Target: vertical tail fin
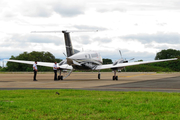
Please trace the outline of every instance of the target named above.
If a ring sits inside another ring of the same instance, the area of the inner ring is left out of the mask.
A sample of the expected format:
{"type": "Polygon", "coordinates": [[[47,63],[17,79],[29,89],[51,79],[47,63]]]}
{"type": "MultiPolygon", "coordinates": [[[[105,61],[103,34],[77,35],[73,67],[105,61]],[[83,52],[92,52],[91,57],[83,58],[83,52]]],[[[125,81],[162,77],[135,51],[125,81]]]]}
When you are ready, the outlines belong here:
{"type": "Polygon", "coordinates": [[[65,41],[66,51],[67,57],[71,56],[75,53],[74,52],[71,40],[70,36],[70,32],[64,31],[61,32],[64,33],[64,37],[65,41]]]}
{"type": "MultiPolygon", "coordinates": [[[[67,57],[72,56],[74,54],[78,53],[79,51],[78,50],[74,50],[72,44],[70,37],[70,31],[66,31],[66,30],[62,31],[33,31],[30,33],[57,33],[62,32],[64,35],[66,49],[67,57]]],[[[72,32],[91,32],[93,31],[71,31],[72,32]]],[[[95,32],[99,31],[97,30],[95,31],[94,32],[95,32]]]]}

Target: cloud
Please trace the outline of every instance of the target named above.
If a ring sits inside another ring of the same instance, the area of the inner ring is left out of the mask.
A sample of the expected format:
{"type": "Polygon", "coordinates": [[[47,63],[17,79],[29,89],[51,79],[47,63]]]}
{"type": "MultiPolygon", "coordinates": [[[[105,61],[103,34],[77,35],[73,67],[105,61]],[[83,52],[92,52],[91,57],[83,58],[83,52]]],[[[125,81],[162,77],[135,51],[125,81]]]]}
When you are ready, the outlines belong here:
{"type": "Polygon", "coordinates": [[[103,31],[108,29],[104,27],[93,26],[83,25],[74,25],[73,27],[77,28],[75,29],[84,30],[98,30],[103,31]]]}
{"type": "Polygon", "coordinates": [[[29,17],[49,17],[51,16],[53,12],[50,6],[47,2],[44,2],[43,5],[41,1],[32,2],[30,1],[25,0],[27,1],[23,1],[19,6],[20,8],[18,9],[21,14],[29,17]]]}
{"type": "Polygon", "coordinates": [[[108,12],[114,12],[115,11],[125,13],[123,12],[127,12],[128,11],[124,8],[118,8],[120,7],[115,8],[111,8],[107,7],[108,8],[102,8],[97,10],[97,12],[103,13],[108,12]]]}
{"type": "Polygon", "coordinates": [[[160,32],[153,34],[148,34],[146,33],[142,34],[144,33],[140,34],[136,34],[128,35],[120,37],[121,38],[125,40],[137,40],[143,43],[149,43],[154,41],[158,43],[163,43],[176,44],[180,44],[180,34],[178,33],[167,33],[160,32]]]}
{"type": "Polygon", "coordinates": [[[29,34],[24,35],[18,34],[11,34],[10,37],[4,39],[6,40],[4,40],[5,42],[0,43],[0,47],[12,47],[16,48],[28,46],[29,44],[38,43],[42,44],[43,43],[47,43],[47,44],[51,43],[57,46],[61,44],[65,45],[64,44],[64,38],[55,36],[48,35],[32,34],[31,35],[29,34]]]}
{"type": "Polygon", "coordinates": [[[47,18],[51,16],[55,13],[56,13],[64,17],[73,17],[84,13],[86,7],[85,6],[85,2],[83,1],[77,0],[79,1],[74,1],[68,0],[64,1],[60,0],[50,0],[52,1],[46,0],[42,0],[44,1],[38,0],[26,0],[20,1],[22,0],[19,0],[15,1],[8,1],[0,2],[1,3],[0,8],[0,13],[3,12],[3,17],[8,17],[14,15],[18,16],[18,15],[30,17],[38,17],[47,18]]]}
{"type": "Polygon", "coordinates": [[[157,23],[158,26],[163,26],[167,25],[167,23],[157,23]]]}
{"type": "Polygon", "coordinates": [[[131,11],[152,11],[150,12],[154,11],[171,10],[179,10],[180,8],[180,4],[179,0],[175,0],[171,1],[167,0],[163,0],[163,2],[160,0],[150,0],[152,1],[146,0],[123,0],[119,1],[113,0],[115,1],[106,1],[94,3],[94,4],[98,6],[98,5],[100,6],[96,8],[97,12],[103,13],[108,12],[113,12],[115,11],[125,13],[131,11]]]}
{"type": "Polygon", "coordinates": [[[58,36],[53,34],[29,34],[29,31],[34,30],[61,30],[65,28],[69,30],[73,29],[80,30],[99,30],[104,32],[90,33],[75,33],[71,34],[73,45],[81,49],[84,44],[84,49],[93,50],[101,50],[106,57],[119,58],[119,52],[114,49],[119,48],[128,49],[127,52],[122,53],[126,55],[131,54],[130,57],[134,55],[147,55],[152,56],[148,52],[155,54],[155,52],[162,48],[171,47],[178,48],[180,44],[180,34],[178,34],[178,28],[177,26],[179,21],[178,17],[178,11],[180,8],[180,4],[179,0],[175,0],[171,1],[167,0],[147,0],[111,0],[113,1],[105,0],[78,0],[74,1],[70,0],[21,0],[10,1],[6,0],[0,0],[0,20],[1,30],[4,34],[9,33],[25,33],[23,34],[9,34],[4,37],[1,33],[0,50],[6,52],[11,48],[12,52],[21,49],[21,51],[27,50],[31,51],[34,44],[38,51],[47,50],[52,52],[56,51],[58,54],[62,47],[65,51],[63,34],[58,36]],[[169,34],[162,31],[171,31],[169,34]],[[161,31],[163,32],[156,33],[156,31],[161,31]],[[170,19],[166,19],[168,15],[170,19]]]}
{"type": "Polygon", "coordinates": [[[26,17],[24,16],[33,17],[48,17],[52,15],[52,11],[45,2],[45,5],[44,3],[43,5],[41,1],[30,1],[26,0],[20,1],[22,0],[17,0],[15,1],[6,1],[2,2],[3,4],[3,6],[0,5],[0,11],[2,18],[6,20],[7,19],[12,19],[9,17],[16,17],[16,19],[20,18],[20,16],[26,17]]]}
{"type": "Polygon", "coordinates": [[[98,38],[94,38],[94,41],[101,43],[108,43],[112,41],[112,39],[108,38],[104,38],[96,37],[98,38]]]}
{"type": "Polygon", "coordinates": [[[2,15],[4,18],[8,18],[5,20],[10,20],[14,18],[14,16],[15,18],[17,14],[12,12],[13,11],[8,10],[4,10],[2,13],[2,15]]]}
{"type": "Polygon", "coordinates": [[[84,6],[83,6],[76,4],[70,3],[72,4],[64,4],[62,1],[61,3],[57,3],[57,4],[53,6],[53,10],[57,13],[64,17],[72,17],[82,14],[84,14],[85,9],[84,6]]]}
{"type": "Polygon", "coordinates": [[[158,51],[160,51],[164,49],[177,49],[178,51],[180,44],[172,44],[164,43],[150,42],[152,43],[148,43],[144,44],[144,47],[147,48],[151,48],[156,49],[156,53],[158,51]]]}
{"type": "Polygon", "coordinates": [[[8,53],[8,50],[5,54],[5,51],[0,51],[0,58],[1,60],[6,59],[8,59],[12,56],[9,55],[13,55],[17,53],[11,53],[14,51],[9,51],[8,53]]]}
{"type": "MultiPolygon", "coordinates": [[[[136,58],[132,61],[142,60],[146,61],[150,60],[154,60],[155,56],[155,55],[154,53],[144,52],[136,52],[126,49],[120,49],[122,54],[122,57],[127,60],[131,60],[129,59],[136,58]]],[[[99,51],[103,59],[104,58],[108,58],[113,60],[114,61],[121,58],[120,53],[119,55],[119,50],[117,49],[112,51],[107,51],[101,50],[99,51]]]]}
{"type": "Polygon", "coordinates": [[[74,42],[75,43],[79,44],[79,48],[82,44],[86,45],[91,43],[90,37],[86,35],[82,35],[84,36],[74,37],[73,36],[71,40],[73,45],[74,42]]]}
{"type": "Polygon", "coordinates": [[[34,51],[48,51],[52,53],[56,53],[58,56],[58,53],[62,51],[62,49],[65,49],[64,44],[64,38],[62,37],[51,35],[53,36],[49,35],[33,34],[24,34],[26,35],[18,34],[9,34],[9,37],[7,37],[0,42],[0,58],[10,58],[11,55],[17,56],[18,55],[21,53],[25,52],[25,51],[29,52],[34,51]]]}
{"type": "Polygon", "coordinates": [[[20,42],[25,43],[25,42],[34,43],[54,43],[56,45],[62,44],[63,43],[62,39],[64,40],[63,38],[55,36],[47,35],[43,35],[37,34],[39,35],[35,34],[27,35],[13,34],[11,38],[12,41],[20,42]]]}

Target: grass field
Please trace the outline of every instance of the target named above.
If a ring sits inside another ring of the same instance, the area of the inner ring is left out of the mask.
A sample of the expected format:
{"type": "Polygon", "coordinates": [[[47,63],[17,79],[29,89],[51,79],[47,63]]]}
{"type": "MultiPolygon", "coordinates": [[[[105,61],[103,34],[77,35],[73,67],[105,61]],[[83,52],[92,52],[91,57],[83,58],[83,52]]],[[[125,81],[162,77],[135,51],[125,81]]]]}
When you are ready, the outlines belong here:
{"type": "Polygon", "coordinates": [[[180,120],[180,93],[171,93],[149,92],[124,92],[102,91],[97,91],[75,90],[67,90],[62,89],[58,90],[0,90],[0,120],[12,120],[16,119],[25,120],[35,120],[44,119],[55,120],[86,119],[103,120],[107,119],[124,120],[155,120],[153,119],[159,120],[163,119],[164,120],[180,120]],[[58,91],[59,95],[55,93],[58,91]]]}

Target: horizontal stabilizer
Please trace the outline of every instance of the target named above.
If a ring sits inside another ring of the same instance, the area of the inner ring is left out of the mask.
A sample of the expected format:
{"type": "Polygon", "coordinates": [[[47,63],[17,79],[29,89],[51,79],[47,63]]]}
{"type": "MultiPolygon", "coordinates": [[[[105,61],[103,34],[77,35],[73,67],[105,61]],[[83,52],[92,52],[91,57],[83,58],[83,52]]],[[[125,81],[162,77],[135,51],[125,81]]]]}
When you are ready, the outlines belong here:
{"type": "Polygon", "coordinates": [[[98,32],[98,30],[63,30],[61,31],[31,31],[31,33],[66,33],[79,32],[98,32]]]}

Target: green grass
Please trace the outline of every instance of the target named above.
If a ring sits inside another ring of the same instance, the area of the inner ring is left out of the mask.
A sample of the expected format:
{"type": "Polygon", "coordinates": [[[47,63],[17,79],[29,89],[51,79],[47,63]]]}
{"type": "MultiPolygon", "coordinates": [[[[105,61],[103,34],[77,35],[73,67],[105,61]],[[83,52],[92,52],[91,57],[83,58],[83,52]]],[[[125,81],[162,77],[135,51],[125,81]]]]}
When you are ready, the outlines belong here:
{"type": "Polygon", "coordinates": [[[67,90],[62,89],[58,90],[0,90],[0,120],[12,120],[16,119],[23,120],[36,120],[42,119],[57,120],[84,119],[103,120],[107,119],[126,120],[141,120],[139,119],[148,120],[152,120],[154,119],[159,120],[163,119],[164,120],[176,120],[180,119],[180,93],[171,93],[149,92],[124,92],[102,91],[97,91],[75,90],[67,90]],[[58,91],[60,95],[55,94],[58,91]]]}

